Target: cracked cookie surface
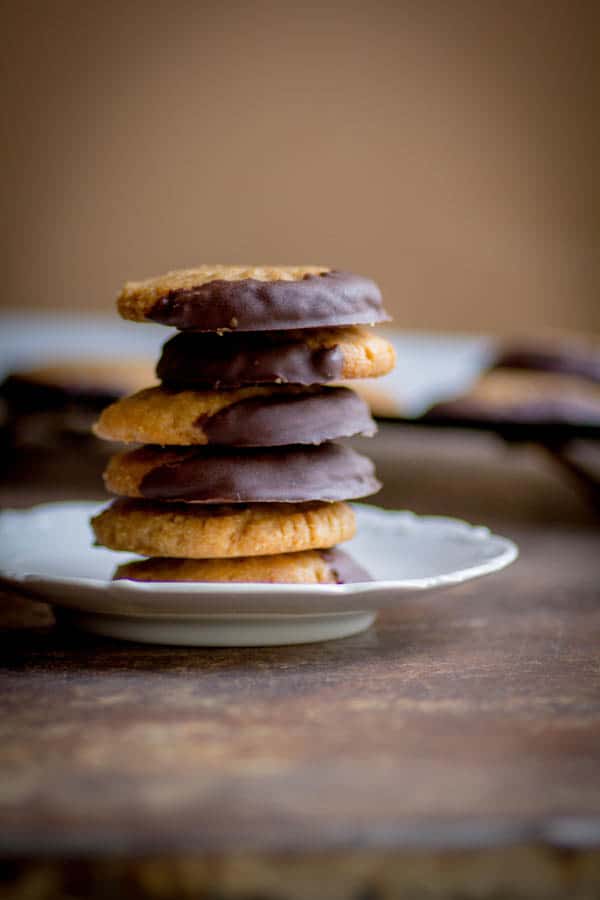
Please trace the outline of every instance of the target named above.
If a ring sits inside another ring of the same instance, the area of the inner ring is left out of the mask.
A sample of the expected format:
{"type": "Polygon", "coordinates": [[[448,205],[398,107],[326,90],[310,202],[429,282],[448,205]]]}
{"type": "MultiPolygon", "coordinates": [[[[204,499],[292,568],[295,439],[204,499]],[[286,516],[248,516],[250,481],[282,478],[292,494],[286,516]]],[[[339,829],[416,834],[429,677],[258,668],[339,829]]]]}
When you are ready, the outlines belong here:
{"type": "Polygon", "coordinates": [[[275,504],[202,506],[180,503],[163,504],[154,502],[118,499],[91,520],[98,543],[113,550],[127,551],[145,556],[202,559],[265,555],[326,548],[350,539],[355,533],[355,517],[352,508],[344,503],[275,504]]]}

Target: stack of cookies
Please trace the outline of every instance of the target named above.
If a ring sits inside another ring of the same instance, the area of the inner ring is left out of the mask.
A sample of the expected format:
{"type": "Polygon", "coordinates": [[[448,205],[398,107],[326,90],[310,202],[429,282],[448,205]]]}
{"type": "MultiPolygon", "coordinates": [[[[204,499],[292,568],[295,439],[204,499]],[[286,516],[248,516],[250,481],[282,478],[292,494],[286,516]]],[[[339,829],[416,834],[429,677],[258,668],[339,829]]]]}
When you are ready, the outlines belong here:
{"type": "Polygon", "coordinates": [[[379,289],[370,279],[321,267],[204,267],[126,285],[118,300],[118,310],[125,319],[163,323],[180,331],[165,344],[156,371],[161,383],[124,398],[105,409],[94,429],[98,437],[138,445],[111,458],[105,473],[106,487],[119,498],[92,520],[97,542],[114,550],[129,551],[149,558],[120,566],[115,577],[146,581],[201,581],[335,583],[367,580],[370,576],[336,546],[354,536],[354,513],[345,501],[374,493],[380,488],[371,461],[336,440],[376,432],[368,407],[351,389],[327,383],[383,375],[394,366],[393,346],[366,326],[386,320],[379,289]]]}

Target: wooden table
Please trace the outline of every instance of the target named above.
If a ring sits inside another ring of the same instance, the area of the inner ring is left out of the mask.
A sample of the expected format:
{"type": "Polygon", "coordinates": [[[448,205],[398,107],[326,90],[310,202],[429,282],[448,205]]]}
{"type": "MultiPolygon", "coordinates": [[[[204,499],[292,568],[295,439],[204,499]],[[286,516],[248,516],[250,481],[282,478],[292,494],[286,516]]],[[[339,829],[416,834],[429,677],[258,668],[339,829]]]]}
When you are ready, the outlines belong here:
{"type": "MultiPolygon", "coordinates": [[[[337,898],[384,900],[393,897],[600,897],[600,533],[596,515],[535,448],[507,448],[492,437],[386,426],[367,447],[385,481],[381,504],[454,515],[491,525],[519,542],[522,558],[507,571],[381,615],[375,627],[360,636],[332,643],[268,649],[202,650],[129,645],[67,633],[54,627],[49,609],[10,592],[3,594],[0,699],[0,852],[12,861],[3,867],[7,897],[84,897],[337,898]]],[[[68,496],[100,496],[95,465],[82,460],[60,476],[56,464],[24,462],[0,491],[2,505],[21,505],[68,496]]]]}

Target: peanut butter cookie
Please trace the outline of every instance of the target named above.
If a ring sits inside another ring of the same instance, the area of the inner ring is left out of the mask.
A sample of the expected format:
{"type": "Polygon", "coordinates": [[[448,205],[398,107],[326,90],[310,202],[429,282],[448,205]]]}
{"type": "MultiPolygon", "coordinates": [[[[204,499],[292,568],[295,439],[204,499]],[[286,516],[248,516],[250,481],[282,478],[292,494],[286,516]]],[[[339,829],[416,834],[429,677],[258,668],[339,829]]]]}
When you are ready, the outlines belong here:
{"type": "Polygon", "coordinates": [[[91,521],[98,543],[111,549],[131,552],[146,556],[171,557],[193,559],[226,558],[284,553],[313,549],[327,548],[351,538],[356,530],[353,510],[345,503],[272,504],[208,506],[182,503],[158,503],[119,499],[106,508],[91,521]]]}

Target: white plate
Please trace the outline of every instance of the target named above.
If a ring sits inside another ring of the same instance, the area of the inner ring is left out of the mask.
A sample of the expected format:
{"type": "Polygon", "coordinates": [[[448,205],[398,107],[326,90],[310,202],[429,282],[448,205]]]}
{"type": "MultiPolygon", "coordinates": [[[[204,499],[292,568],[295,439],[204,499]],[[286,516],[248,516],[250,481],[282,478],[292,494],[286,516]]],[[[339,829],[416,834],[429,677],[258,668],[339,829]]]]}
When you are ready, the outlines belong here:
{"type": "Polygon", "coordinates": [[[89,519],[104,505],[92,502],[50,503],[21,511],[4,511],[0,517],[0,577],[55,605],[60,617],[81,628],[114,637],[154,643],[206,646],[237,646],[290,644],[349,636],[367,628],[373,622],[378,609],[399,606],[403,600],[435,589],[446,588],[501,569],[516,559],[518,552],[512,541],[456,519],[382,510],[376,507],[355,505],[358,522],[357,536],[343,547],[377,579],[372,582],[342,585],[183,583],[146,583],[110,580],[116,566],[133,556],[93,546],[89,519]]]}

